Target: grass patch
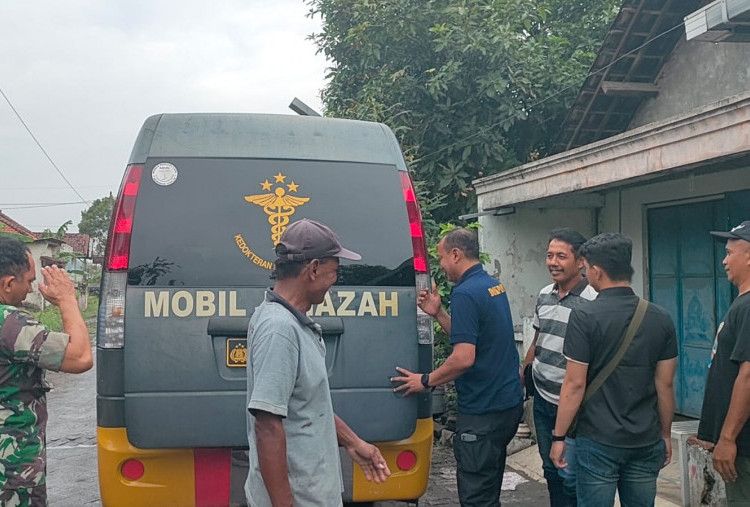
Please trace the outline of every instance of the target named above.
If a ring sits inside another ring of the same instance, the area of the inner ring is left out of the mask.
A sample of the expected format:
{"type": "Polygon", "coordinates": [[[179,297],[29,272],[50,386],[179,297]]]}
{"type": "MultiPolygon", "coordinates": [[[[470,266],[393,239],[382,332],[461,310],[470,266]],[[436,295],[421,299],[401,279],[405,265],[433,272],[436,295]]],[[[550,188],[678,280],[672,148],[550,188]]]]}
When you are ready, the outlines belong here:
{"type": "Polygon", "coordinates": [[[53,306],[49,306],[42,311],[38,312],[32,312],[37,319],[41,323],[51,331],[59,332],[63,330],[62,320],[59,308],[53,306]]]}
{"type": "Polygon", "coordinates": [[[96,317],[98,312],[99,302],[99,297],[90,295],[88,297],[88,305],[87,309],[82,312],[84,319],[88,319],[96,317]]]}
{"type": "MultiPolygon", "coordinates": [[[[63,330],[62,318],[58,307],[50,305],[42,311],[37,312],[33,312],[33,315],[44,325],[51,331],[59,332],[63,330]]],[[[97,296],[89,296],[88,301],[88,308],[82,312],[84,319],[89,319],[95,317],[98,311],[99,299],[97,296]]]]}

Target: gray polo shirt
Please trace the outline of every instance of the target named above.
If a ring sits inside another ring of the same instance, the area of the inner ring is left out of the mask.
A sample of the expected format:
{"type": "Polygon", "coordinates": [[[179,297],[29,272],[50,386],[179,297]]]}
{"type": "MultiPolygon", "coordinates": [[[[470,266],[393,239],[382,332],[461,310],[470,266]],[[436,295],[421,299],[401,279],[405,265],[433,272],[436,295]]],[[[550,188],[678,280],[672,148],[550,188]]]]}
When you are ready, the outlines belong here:
{"type": "Polygon", "coordinates": [[[259,468],[254,426],[255,421],[254,412],[260,410],[281,416],[286,436],[288,473],[295,506],[336,506],[342,504],[342,482],[335,425],[325,362],[325,347],[319,326],[272,291],[267,291],[264,302],[256,308],[249,325],[248,334],[247,392],[249,459],[249,474],[244,489],[250,506],[271,506],[259,468]]]}

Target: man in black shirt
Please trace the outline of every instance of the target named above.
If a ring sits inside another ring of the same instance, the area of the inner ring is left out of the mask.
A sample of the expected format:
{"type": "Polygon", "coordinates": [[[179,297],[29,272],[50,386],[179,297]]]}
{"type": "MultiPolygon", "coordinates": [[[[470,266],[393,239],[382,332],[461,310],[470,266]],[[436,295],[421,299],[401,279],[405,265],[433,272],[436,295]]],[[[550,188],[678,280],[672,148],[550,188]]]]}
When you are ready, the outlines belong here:
{"type": "Polygon", "coordinates": [[[621,234],[603,233],[589,240],[581,248],[580,254],[583,258],[589,284],[599,292],[598,298],[572,311],[567,328],[563,350],[567,363],[554,432],[551,458],[558,468],[568,466],[563,456],[565,436],[575,415],[579,412],[576,440],[578,507],[613,505],[616,489],[623,505],[653,505],[656,492],[656,481],[659,471],[671,458],[671,425],[673,414],[673,381],[677,352],[676,333],[671,319],[664,309],[649,303],[642,322],[622,359],[598,391],[581,407],[585,389],[616,353],[640,299],[630,289],[632,241],[621,234]]]}
{"type": "Polygon", "coordinates": [[[727,241],[725,257],[723,263],[729,281],[738,288],[738,296],[731,305],[717,331],[708,374],[698,434],[698,438],[715,444],[712,460],[715,469],[725,481],[728,505],[750,505],[750,424],[748,420],[750,413],[750,221],[746,221],[728,232],[710,232],[713,236],[727,241]]]}

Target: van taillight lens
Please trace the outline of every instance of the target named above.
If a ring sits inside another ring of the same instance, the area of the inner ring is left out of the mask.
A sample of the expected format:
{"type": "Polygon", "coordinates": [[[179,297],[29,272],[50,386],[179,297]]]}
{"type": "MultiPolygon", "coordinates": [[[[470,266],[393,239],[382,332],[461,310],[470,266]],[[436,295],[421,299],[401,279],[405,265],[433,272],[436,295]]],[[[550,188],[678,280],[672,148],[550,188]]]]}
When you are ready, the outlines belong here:
{"type": "Polygon", "coordinates": [[[133,216],[142,173],[143,165],[129,165],[127,169],[116,201],[109,233],[105,265],[108,270],[127,270],[129,266],[129,256],[130,244],[133,222],[133,216]]]}
{"type": "Polygon", "coordinates": [[[97,342],[100,347],[109,349],[122,348],[124,344],[125,298],[127,271],[119,271],[113,272],[105,271],[102,276],[100,296],[100,302],[97,325],[97,342]]]}
{"type": "MultiPolygon", "coordinates": [[[[424,290],[431,290],[429,267],[426,243],[423,231],[421,213],[408,171],[401,171],[400,177],[407,210],[413,248],[415,276],[417,291],[424,290]]],[[[417,332],[418,344],[429,345],[434,342],[434,333],[432,323],[432,318],[417,307],[417,332]]]]}
{"type": "Polygon", "coordinates": [[[122,348],[124,343],[125,294],[127,281],[127,272],[129,265],[129,256],[134,210],[143,169],[143,165],[129,165],[126,170],[115,204],[110,228],[104,262],[105,267],[102,277],[98,318],[97,335],[98,345],[103,348],[122,348]]]}
{"type": "Polygon", "coordinates": [[[426,243],[423,232],[421,214],[411,180],[409,174],[405,170],[400,172],[401,183],[406,205],[412,241],[414,257],[414,268],[417,273],[429,273],[429,268],[426,243]]]}

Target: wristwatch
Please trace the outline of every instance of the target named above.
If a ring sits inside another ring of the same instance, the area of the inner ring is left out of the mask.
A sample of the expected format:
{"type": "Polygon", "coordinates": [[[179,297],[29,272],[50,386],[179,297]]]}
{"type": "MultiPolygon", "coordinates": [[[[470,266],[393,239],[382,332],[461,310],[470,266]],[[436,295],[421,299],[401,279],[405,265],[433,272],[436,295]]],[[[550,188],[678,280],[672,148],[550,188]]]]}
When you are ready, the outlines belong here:
{"type": "Polygon", "coordinates": [[[565,435],[559,436],[554,434],[554,430],[551,435],[551,438],[552,442],[557,442],[564,441],[566,437],[565,435]]]}
{"type": "Polygon", "coordinates": [[[421,383],[426,390],[434,390],[434,387],[429,386],[429,373],[423,373],[421,379],[421,383]]]}

